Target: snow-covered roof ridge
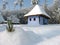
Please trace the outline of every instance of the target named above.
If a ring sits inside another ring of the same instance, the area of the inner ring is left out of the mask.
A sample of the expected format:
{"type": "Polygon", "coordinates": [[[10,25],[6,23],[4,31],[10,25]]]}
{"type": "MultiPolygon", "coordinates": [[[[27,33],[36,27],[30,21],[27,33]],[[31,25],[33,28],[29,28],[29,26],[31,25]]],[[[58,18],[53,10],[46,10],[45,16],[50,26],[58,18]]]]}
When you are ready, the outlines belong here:
{"type": "Polygon", "coordinates": [[[36,6],[35,4],[35,6],[30,12],[25,15],[24,16],[24,17],[34,15],[40,15],[41,14],[49,18],[51,17],[45,12],[45,11],[42,7],[37,4],[36,6]]]}

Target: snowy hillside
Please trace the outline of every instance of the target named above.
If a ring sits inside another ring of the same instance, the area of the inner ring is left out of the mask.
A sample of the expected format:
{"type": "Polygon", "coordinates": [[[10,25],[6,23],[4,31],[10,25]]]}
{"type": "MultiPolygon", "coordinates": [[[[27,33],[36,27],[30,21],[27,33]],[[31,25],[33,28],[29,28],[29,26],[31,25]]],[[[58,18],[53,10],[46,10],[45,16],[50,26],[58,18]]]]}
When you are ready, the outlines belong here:
{"type": "Polygon", "coordinates": [[[7,32],[6,28],[6,24],[2,24],[4,25],[0,24],[0,45],[60,45],[60,25],[55,24],[57,25],[45,25],[35,26],[21,25],[14,25],[15,31],[13,32],[7,32]],[[3,28],[2,29],[2,27],[3,27],[3,28]]]}

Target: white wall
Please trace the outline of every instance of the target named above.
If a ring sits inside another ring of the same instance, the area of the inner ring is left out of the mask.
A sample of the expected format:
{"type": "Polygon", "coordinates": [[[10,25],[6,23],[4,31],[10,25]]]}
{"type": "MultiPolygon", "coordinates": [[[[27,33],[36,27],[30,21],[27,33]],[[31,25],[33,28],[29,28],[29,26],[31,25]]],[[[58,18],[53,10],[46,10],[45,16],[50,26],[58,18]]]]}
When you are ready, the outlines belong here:
{"type": "Polygon", "coordinates": [[[40,19],[39,16],[31,16],[29,17],[28,18],[28,25],[41,25],[45,24],[43,23],[48,24],[48,19],[41,16],[40,15],[40,19]],[[34,18],[36,18],[35,22],[34,19],[34,18]],[[31,22],[30,20],[31,17],[31,22]]]}
{"type": "Polygon", "coordinates": [[[28,25],[39,25],[39,17],[37,16],[32,16],[28,17],[28,25]],[[35,22],[34,19],[34,18],[36,18],[35,22]],[[31,17],[31,22],[30,20],[31,17]]]}

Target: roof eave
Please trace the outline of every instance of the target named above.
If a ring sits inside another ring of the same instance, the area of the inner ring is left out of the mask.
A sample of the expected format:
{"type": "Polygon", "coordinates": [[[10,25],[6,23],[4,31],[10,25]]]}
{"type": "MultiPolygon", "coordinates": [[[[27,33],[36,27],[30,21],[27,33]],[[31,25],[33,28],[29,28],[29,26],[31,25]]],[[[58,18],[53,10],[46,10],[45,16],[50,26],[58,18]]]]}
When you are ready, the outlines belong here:
{"type": "Polygon", "coordinates": [[[45,17],[49,19],[52,17],[48,16],[47,16],[43,14],[34,14],[32,15],[24,15],[24,17],[35,16],[41,16],[45,17]]]}

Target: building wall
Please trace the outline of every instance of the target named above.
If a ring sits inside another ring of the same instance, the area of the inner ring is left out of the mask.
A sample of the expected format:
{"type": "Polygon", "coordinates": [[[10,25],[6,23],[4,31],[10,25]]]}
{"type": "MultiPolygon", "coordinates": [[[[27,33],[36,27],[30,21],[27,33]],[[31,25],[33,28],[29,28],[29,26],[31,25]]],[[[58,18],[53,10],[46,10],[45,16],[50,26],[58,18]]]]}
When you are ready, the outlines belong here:
{"type": "Polygon", "coordinates": [[[40,22],[38,23],[43,24],[43,17],[41,15],[39,19],[40,22]]]}
{"type": "Polygon", "coordinates": [[[43,19],[43,24],[48,24],[48,19],[46,18],[43,19]]]}
{"type": "Polygon", "coordinates": [[[28,18],[28,25],[39,25],[48,24],[48,19],[41,16],[40,17],[38,16],[31,16],[29,17],[28,18]],[[35,22],[34,20],[35,17],[35,22]]]}
{"type": "Polygon", "coordinates": [[[28,17],[28,25],[39,25],[39,17],[37,16],[32,16],[28,17]],[[30,20],[31,17],[31,22],[30,20]],[[35,17],[35,22],[34,20],[35,17]]]}
{"type": "Polygon", "coordinates": [[[40,16],[39,20],[41,21],[38,23],[43,24],[48,24],[48,19],[44,17],[40,16]]]}

